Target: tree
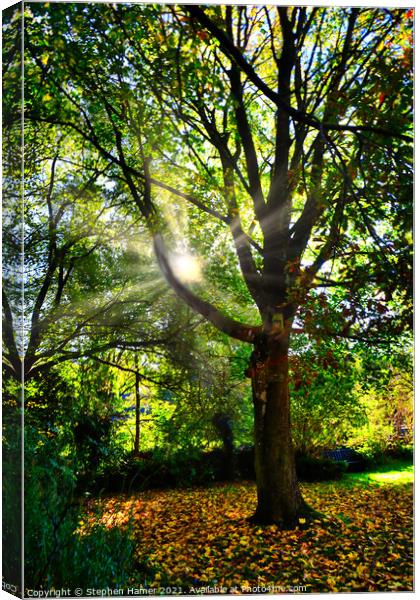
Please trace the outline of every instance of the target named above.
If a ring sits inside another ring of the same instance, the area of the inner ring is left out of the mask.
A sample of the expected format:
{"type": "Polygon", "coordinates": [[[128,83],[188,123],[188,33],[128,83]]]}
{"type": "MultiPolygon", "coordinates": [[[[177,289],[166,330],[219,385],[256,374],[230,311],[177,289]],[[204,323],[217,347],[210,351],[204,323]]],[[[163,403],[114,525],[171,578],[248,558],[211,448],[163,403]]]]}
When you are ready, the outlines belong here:
{"type": "Polygon", "coordinates": [[[155,328],[150,320],[152,310],[156,321],[164,314],[162,307],[172,301],[168,298],[162,299],[167,293],[166,286],[148,249],[147,233],[139,226],[137,215],[121,209],[121,191],[117,185],[107,185],[104,176],[109,166],[87,149],[59,132],[55,127],[33,126],[26,127],[25,140],[26,167],[24,218],[24,301],[22,306],[21,247],[21,218],[14,205],[19,196],[20,180],[6,177],[5,194],[9,199],[5,209],[3,304],[4,309],[3,332],[4,349],[3,363],[7,373],[20,380],[22,370],[26,381],[48,371],[60,362],[97,355],[113,348],[139,350],[170,342],[172,338],[189,325],[190,315],[184,314],[155,328]]]}
{"type": "Polygon", "coordinates": [[[291,395],[293,439],[296,452],[302,456],[317,455],[336,446],[345,446],[351,432],[365,424],[366,418],[356,392],[356,384],[361,372],[354,350],[347,341],[328,338],[314,344],[305,334],[297,338],[302,348],[294,349],[290,358],[291,370],[291,395]]]}
{"type": "Polygon", "coordinates": [[[309,512],[298,488],[290,427],[289,354],[291,336],[305,329],[315,336],[333,335],[381,342],[409,327],[411,266],[410,259],[411,193],[411,13],[403,10],[343,8],[196,6],[75,5],[30,7],[36,18],[28,21],[28,112],[34,120],[58,123],[86,140],[118,171],[150,231],[159,264],[169,284],[184,301],[225,334],[254,346],[248,371],[253,391],[258,502],[255,520],[291,526],[309,512]],[[240,310],[197,280],[186,279],[173,256],[182,234],[194,249],[213,247],[208,256],[208,281],[223,281],[223,267],[212,271],[215,238],[222,236],[229,253],[235,252],[237,264],[230,282],[247,308],[240,310]],[[176,204],[173,217],[185,210],[184,227],[170,229],[164,217],[169,197],[176,204]],[[340,298],[332,315],[325,310],[325,293],[336,288],[340,298]],[[196,228],[206,222],[208,229],[205,233],[196,228]],[[47,102],[39,103],[42,94],[48,94],[47,102]]]}

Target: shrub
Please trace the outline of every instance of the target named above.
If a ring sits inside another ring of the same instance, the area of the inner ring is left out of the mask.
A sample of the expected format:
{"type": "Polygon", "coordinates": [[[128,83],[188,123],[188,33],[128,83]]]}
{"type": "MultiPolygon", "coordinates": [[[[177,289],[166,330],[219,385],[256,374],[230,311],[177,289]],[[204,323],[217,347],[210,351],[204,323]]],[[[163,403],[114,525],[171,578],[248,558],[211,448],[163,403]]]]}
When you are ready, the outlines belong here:
{"type": "Polygon", "coordinates": [[[95,524],[87,535],[82,535],[69,531],[71,537],[63,536],[60,551],[54,553],[49,570],[49,585],[57,587],[83,588],[92,587],[100,588],[109,587],[122,588],[127,584],[129,577],[133,576],[134,550],[134,541],[127,533],[115,528],[109,529],[100,524],[95,524]]]}
{"type": "Polygon", "coordinates": [[[338,462],[330,459],[322,458],[316,458],[308,456],[298,456],[296,460],[297,472],[298,478],[303,481],[310,482],[315,482],[333,480],[337,480],[341,478],[343,473],[347,470],[347,464],[344,462],[338,462]]]}
{"type": "Polygon", "coordinates": [[[128,530],[110,529],[100,523],[94,525],[85,532],[80,532],[80,524],[83,518],[83,504],[75,496],[76,478],[72,463],[65,455],[59,439],[49,439],[32,428],[26,427],[25,434],[26,453],[25,482],[25,571],[26,587],[35,589],[57,587],[123,587],[132,573],[134,561],[134,540],[128,535],[128,530]]]}
{"type": "Polygon", "coordinates": [[[255,479],[254,454],[254,447],[250,445],[245,446],[245,445],[235,450],[235,463],[236,473],[239,478],[250,479],[255,479]]]}
{"type": "Polygon", "coordinates": [[[359,385],[357,391],[367,417],[366,423],[353,432],[348,441],[351,445],[356,447],[370,460],[374,462],[381,460],[381,456],[404,454],[412,448],[413,440],[413,390],[411,372],[411,368],[407,367],[403,368],[387,364],[385,371],[377,380],[370,381],[363,386],[359,385]]]}
{"type": "Polygon", "coordinates": [[[184,450],[171,453],[158,449],[153,452],[142,453],[141,457],[126,455],[125,460],[120,462],[118,469],[110,468],[103,472],[102,476],[93,481],[91,488],[96,490],[103,489],[114,492],[130,491],[154,488],[161,488],[203,486],[211,485],[215,481],[225,481],[234,479],[234,454],[228,456],[223,449],[216,449],[206,452],[196,449],[188,452],[184,450]]]}
{"type": "Polygon", "coordinates": [[[2,499],[3,521],[2,535],[3,545],[3,579],[11,584],[18,586],[21,579],[21,568],[20,559],[22,552],[22,524],[21,520],[22,506],[22,447],[22,437],[20,425],[21,421],[21,416],[19,404],[19,391],[17,383],[3,378],[4,387],[3,391],[2,454],[2,499]]]}
{"type": "MultiPolygon", "coordinates": [[[[296,460],[297,474],[299,479],[303,481],[320,481],[335,480],[339,479],[347,467],[345,463],[335,461],[328,459],[316,458],[308,456],[297,455],[296,460]]],[[[254,450],[253,446],[244,446],[235,452],[236,473],[238,477],[248,479],[255,479],[254,458],[254,450]]]]}

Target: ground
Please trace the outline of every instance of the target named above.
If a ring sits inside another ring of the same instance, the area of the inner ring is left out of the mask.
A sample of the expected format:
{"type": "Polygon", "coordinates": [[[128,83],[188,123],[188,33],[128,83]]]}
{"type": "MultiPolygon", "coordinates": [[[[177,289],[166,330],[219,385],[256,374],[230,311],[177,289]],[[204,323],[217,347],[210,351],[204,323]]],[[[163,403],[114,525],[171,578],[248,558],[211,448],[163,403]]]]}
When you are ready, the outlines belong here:
{"type": "Polygon", "coordinates": [[[412,591],[412,466],[398,469],[346,476],[342,481],[302,485],[303,495],[310,505],[325,515],[324,522],[304,523],[292,531],[281,531],[275,526],[261,527],[247,523],[247,518],[252,514],[256,500],[255,483],[246,482],[183,490],[149,491],[130,496],[108,498],[90,505],[90,523],[98,519],[108,527],[128,527],[136,539],[137,568],[142,575],[133,576],[133,587],[169,588],[168,592],[218,592],[223,586],[233,593],[264,591],[280,592],[293,589],[307,592],[396,591],[412,591]]]}

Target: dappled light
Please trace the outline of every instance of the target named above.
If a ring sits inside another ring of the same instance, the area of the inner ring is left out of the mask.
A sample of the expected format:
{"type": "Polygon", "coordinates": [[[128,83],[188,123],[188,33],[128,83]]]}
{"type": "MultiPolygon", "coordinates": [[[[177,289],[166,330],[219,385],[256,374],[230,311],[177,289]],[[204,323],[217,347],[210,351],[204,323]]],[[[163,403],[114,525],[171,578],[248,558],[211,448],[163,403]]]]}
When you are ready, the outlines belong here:
{"type": "Polygon", "coordinates": [[[186,590],[207,586],[245,591],[249,587],[287,588],[296,585],[306,586],[306,592],[393,591],[410,589],[412,572],[412,544],[411,486],[407,484],[410,468],[401,469],[398,487],[395,473],[368,473],[371,484],[355,487],[339,483],[307,484],[303,489],[304,496],[322,515],[311,524],[302,519],[300,524],[292,531],[282,531],[276,526],[258,526],[249,524],[247,520],[253,511],[256,500],[254,484],[221,485],[214,488],[164,492],[150,491],[122,499],[118,497],[91,504],[93,512],[86,522],[94,522],[97,518],[108,527],[128,527],[136,540],[136,555],[141,565],[147,560],[146,582],[153,587],[174,585],[186,590]],[[374,485],[381,475],[383,486],[374,485]]]}

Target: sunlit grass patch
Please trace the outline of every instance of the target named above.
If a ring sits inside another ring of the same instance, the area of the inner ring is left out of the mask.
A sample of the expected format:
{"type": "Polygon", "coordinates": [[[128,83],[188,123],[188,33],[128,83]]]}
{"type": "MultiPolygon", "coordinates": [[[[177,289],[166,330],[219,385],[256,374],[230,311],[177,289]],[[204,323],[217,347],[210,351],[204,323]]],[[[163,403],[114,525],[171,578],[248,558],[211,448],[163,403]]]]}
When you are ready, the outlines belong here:
{"type": "Polygon", "coordinates": [[[343,478],[342,483],[345,485],[353,485],[357,484],[368,485],[372,484],[383,485],[400,485],[414,483],[414,465],[396,461],[390,464],[379,466],[374,470],[361,473],[346,473],[343,478]]]}
{"type": "Polygon", "coordinates": [[[368,477],[372,480],[379,483],[400,484],[410,483],[414,482],[414,467],[409,465],[405,470],[401,471],[396,471],[373,473],[368,473],[368,477]]]}

